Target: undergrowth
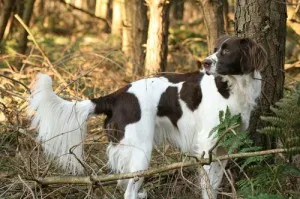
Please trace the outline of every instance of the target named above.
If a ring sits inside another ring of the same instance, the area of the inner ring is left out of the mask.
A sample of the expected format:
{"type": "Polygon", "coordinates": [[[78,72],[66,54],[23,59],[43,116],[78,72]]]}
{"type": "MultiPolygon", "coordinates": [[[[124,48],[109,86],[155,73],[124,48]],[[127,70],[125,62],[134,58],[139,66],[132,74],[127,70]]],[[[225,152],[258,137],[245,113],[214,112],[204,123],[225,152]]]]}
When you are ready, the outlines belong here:
{"type": "MultiPolygon", "coordinates": [[[[257,132],[274,137],[277,141],[278,148],[284,148],[288,149],[286,154],[278,154],[274,156],[267,155],[263,156],[255,156],[239,160],[231,160],[238,163],[238,171],[243,177],[236,182],[239,197],[250,199],[270,199],[293,198],[299,198],[300,194],[299,177],[300,179],[299,158],[299,150],[295,150],[296,147],[300,147],[300,84],[297,84],[295,87],[289,90],[284,98],[275,104],[270,110],[275,114],[272,116],[262,116],[261,119],[269,124],[257,132]]],[[[219,145],[228,149],[228,153],[235,153],[260,151],[262,148],[254,145],[254,141],[250,137],[246,131],[240,131],[241,119],[241,115],[232,115],[228,107],[225,113],[221,110],[219,116],[220,124],[213,129],[211,133],[216,132],[216,139],[222,139],[219,145]]]]}

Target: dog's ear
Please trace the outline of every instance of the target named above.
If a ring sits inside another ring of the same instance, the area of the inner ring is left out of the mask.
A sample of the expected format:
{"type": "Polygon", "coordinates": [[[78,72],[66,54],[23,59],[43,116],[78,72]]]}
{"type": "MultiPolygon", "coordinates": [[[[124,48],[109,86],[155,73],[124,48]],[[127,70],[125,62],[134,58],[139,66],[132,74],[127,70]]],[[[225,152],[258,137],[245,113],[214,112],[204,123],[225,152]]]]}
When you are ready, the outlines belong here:
{"type": "Polygon", "coordinates": [[[255,70],[258,71],[262,71],[265,66],[267,62],[267,55],[265,51],[262,47],[252,40],[248,38],[242,38],[244,39],[240,39],[241,59],[240,61],[241,61],[242,72],[245,74],[252,72],[255,70]]]}

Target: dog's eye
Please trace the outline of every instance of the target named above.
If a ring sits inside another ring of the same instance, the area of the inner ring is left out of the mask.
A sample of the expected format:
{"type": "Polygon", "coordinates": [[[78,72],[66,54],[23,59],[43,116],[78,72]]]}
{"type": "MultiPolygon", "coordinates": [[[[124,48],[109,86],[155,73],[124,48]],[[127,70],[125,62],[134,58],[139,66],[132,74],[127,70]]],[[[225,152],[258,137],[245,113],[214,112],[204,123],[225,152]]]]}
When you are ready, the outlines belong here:
{"type": "Polygon", "coordinates": [[[226,48],[222,50],[222,54],[225,55],[231,54],[230,53],[229,49],[226,49],[226,48]]]}

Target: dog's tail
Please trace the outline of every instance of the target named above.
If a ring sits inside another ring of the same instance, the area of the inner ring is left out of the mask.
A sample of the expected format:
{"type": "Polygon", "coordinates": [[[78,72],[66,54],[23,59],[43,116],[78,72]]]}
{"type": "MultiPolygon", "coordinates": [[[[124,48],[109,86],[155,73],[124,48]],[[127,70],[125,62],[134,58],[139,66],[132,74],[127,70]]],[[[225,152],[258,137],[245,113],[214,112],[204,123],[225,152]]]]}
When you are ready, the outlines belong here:
{"type": "Polygon", "coordinates": [[[84,171],[82,163],[83,157],[83,142],[85,137],[87,126],[87,120],[89,116],[95,112],[97,107],[97,114],[102,113],[100,108],[104,102],[100,100],[94,102],[90,100],[86,100],[79,102],[70,102],[63,99],[56,95],[53,91],[51,78],[47,75],[43,74],[39,74],[35,84],[33,87],[31,97],[29,101],[29,110],[34,112],[31,125],[32,128],[37,128],[39,133],[38,137],[48,157],[57,159],[60,166],[64,169],[73,173],[81,173],[84,171]]]}

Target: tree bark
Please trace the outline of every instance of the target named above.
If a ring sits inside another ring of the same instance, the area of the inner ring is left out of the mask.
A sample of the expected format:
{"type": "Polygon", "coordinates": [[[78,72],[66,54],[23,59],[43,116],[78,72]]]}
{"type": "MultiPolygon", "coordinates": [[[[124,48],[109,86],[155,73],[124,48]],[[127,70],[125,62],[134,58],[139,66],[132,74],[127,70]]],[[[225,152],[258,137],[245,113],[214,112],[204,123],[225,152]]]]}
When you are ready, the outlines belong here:
{"type": "MultiPolygon", "coordinates": [[[[24,10],[23,14],[22,19],[27,26],[29,27],[30,20],[33,12],[33,9],[35,0],[26,0],[24,8],[24,10]]],[[[21,34],[19,42],[19,51],[21,54],[25,54],[27,47],[27,43],[28,39],[27,38],[28,34],[26,30],[22,27],[21,32],[21,34]]]]}
{"type": "Polygon", "coordinates": [[[169,17],[170,3],[166,0],[149,0],[149,8],[150,12],[148,34],[145,64],[145,75],[148,75],[163,71],[165,71],[167,63],[168,43],[168,37],[169,17]]]}
{"type": "Polygon", "coordinates": [[[230,25],[229,10],[229,5],[228,0],[223,0],[223,12],[224,24],[225,32],[228,33],[230,32],[230,25]]]}
{"type": "Polygon", "coordinates": [[[4,0],[3,3],[3,8],[1,9],[2,11],[0,15],[0,42],[2,41],[5,31],[9,18],[10,18],[13,6],[14,6],[15,0],[4,0]]]}
{"type": "Polygon", "coordinates": [[[122,15],[124,4],[124,0],[113,0],[112,7],[113,5],[112,22],[111,33],[114,35],[120,36],[121,38],[122,30],[122,15]]]}
{"type": "Polygon", "coordinates": [[[265,115],[269,114],[269,107],[283,97],[284,73],[285,48],[286,34],[286,22],[287,14],[285,0],[278,0],[274,1],[266,0],[238,0],[236,9],[235,18],[236,23],[235,30],[239,37],[246,37],[254,39],[256,42],[264,47],[268,55],[267,64],[262,73],[262,94],[259,101],[259,106],[252,114],[250,122],[249,131],[255,140],[256,144],[266,147],[274,147],[275,142],[266,137],[256,133],[256,129],[261,128],[263,124],[260,119],[260,115],[265,115]]]}
{"type": "Polygon", "coordinates": [[[144,44],[146,44],[147,38],[147,29],[148,25],[147,12],[147,8],[144,1],[140,0],[125,0],[124,3],[123,27],[123,32],[122,37],[123,35],[122,49],[125,54],[128,58],[126,65],[126,76],[139,75],[143,75],[144,71],[145,52],[144,44]]]}
{"type": "Polygon", "coordinates": [[[208,46],[209,54],[213,53],[213,51],[215,47],[217,39],[222,35],[225,34],[224,28],[223,7],[223,0],[201,0],[200,2],[202,7],[205,24],[206,25],[208,34],[207,33],[208,46]]]}

